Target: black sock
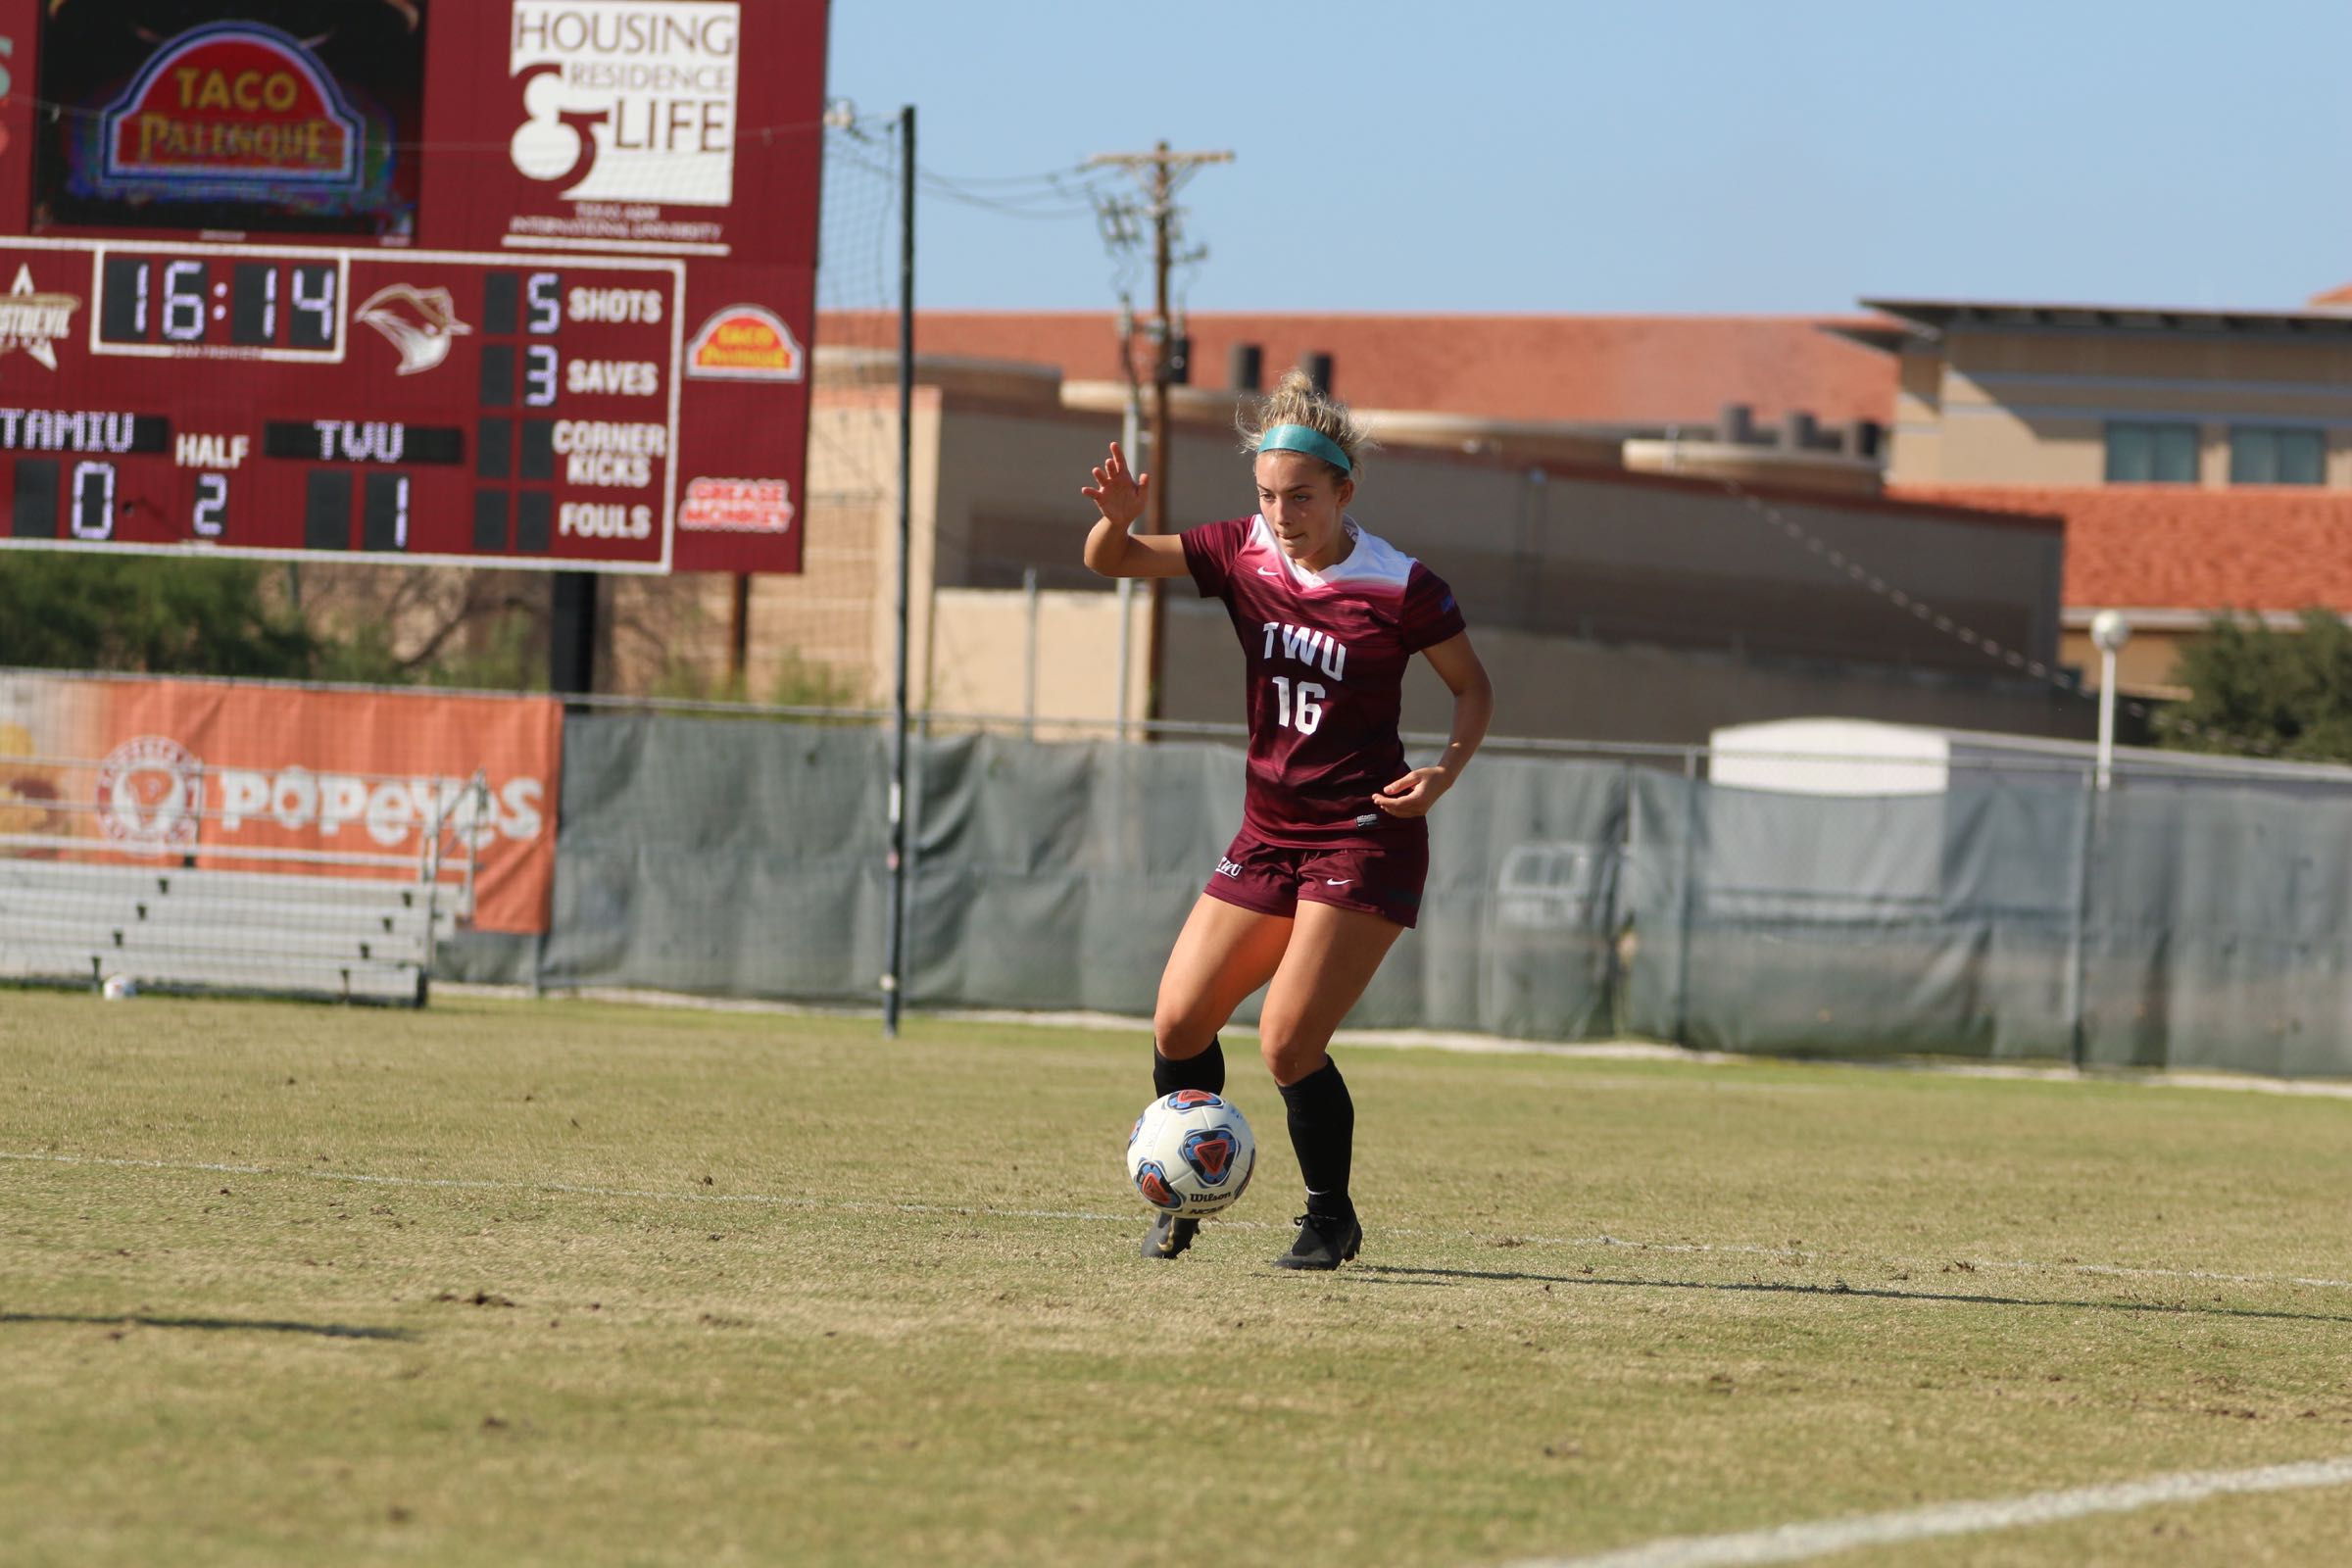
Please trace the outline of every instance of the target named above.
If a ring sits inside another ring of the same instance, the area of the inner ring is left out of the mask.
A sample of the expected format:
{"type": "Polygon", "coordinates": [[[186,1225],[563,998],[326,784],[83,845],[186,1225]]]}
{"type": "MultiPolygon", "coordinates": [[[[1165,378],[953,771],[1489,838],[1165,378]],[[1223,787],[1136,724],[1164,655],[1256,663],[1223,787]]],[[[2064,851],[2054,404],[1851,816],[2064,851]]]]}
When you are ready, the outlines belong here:
{"type": "Polygon", "coordinates": [[[1186,1089],[1197,1089],[1221,1095],[1225,1087],[1226,1067],[1219,1038],[1213,1038],[1207,1049],[1193,1057],[1173,1059],[1153,1054],[1152,1079],[1155,1098],[1186,1089]]]}
{"type": "Polygon", "coordinates": [[[1279,1089],[1286,1104],[1288,1129],[1307,1191],[1307,1209],[1321,1218],[1348,1218],[1354,1212],[1348,1196],[1354,1113],[1350,1095],[1335,1062],[1328,1059],[1323,1067],[1295,1083],[1279,1089]]]}

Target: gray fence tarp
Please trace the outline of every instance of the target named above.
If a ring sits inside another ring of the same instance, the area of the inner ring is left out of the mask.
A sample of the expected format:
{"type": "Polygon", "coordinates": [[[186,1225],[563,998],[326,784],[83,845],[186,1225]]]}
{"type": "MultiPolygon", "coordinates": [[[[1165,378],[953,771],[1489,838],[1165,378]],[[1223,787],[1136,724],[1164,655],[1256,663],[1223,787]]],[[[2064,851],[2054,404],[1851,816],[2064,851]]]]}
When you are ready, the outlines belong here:
{"type": "MultiPolygon", "coordinates": [[[[2352,1074],[2352,798],[2171,779],[2093,792],[2078,773],[1952,770],[1950,788],[1933,794],[1838,797],[1729,788],[1625,764],[1489,754],[1438,808],[1422,924],[1386,964],[1349,1022],[1568,1040],[1630,1034],[1723,1050],[1860,1056],[1922,1053],[2124,1065],[2207,1065],[2286,1075],[2352,1074]]],[[[872,728],[592,714],[568,719],[552,929],[533,954],[471,938],[444,954],[443,975],[859,1004],[876,1001],[885,949],[887,745],[872,728]]],[[[915,1006],[1102,1010],[1148,1017],[1168,947],[1239,821],[1243,758],[1224,744],[1041,744],[986,733],[915,741],[911,760],[907,995],[915,1006]]]]}
{"type": "MultiPolygon", "coordinates": [[[[854,1003],[876,998],[886,914],[886,744],[870,729],[595,715],[568,720],[552,926],[536,963],[538,983],[854,1003]]],[[[1238,825],[1244,773],[1239,751],[1215,745],[1036,745],[999,734],[917,740],[910,760],[907,996],[914,1005],[1151,1012],[1160,968],[1181,924],[1238,825]]],[[[1484,762],[1441,808],[1420,932],[1385,968],[1353,1016],[1362,1025],[1438,1026],[1576,1038],[1611,1032],[1610,874],[1623,830],[1627,783],[1623,767],[1499,760],[1484,762]]],[[[452,956],[459,978],[502,978],[514,963],[480,949],[452,956]]]]}
{"type": "Polygon", "coordinates": [[[2103,1062],[2218,1067],[2289,1076],[2352,1073],[2352,800],[2297,798],[2254,789],[2217,787],[2197,792],[2122,790],[2109,796],[2092,875],[2085,1004],[2087,1060],[2103,1062]]]}
{"type": "Polygon", "coordinates": [[[538,963],[541,984],[624,986],[705,994],[831,1002],[870,1002],[883,966],[887,841],[880,802],[888,776],[883,740],[875,731],[653,716],[568,718],[551,929],[538,963]]]}
{"type": "Polygon", "coordinates": [[[1987,779],[1935,795],[1834,797],[1724,788],[1651,773],[1638,780],[1630,886],[1641,959],[1630,970],[1628,1020],[1633,1032],[1716,1050],[1849,1055],[1930,1053],[1990,1057],[2062,1057],[2070,1052],[2072,956],[2086,796],[2080,790],[1987,779]]]}

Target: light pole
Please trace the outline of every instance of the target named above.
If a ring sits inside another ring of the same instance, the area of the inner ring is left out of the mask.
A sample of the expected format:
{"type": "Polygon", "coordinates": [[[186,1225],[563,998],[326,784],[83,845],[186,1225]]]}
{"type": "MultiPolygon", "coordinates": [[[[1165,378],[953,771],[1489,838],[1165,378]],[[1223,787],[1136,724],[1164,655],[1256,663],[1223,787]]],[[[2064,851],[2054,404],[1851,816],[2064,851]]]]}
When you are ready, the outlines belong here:
{"type": "Polygon", "coordinates": [[[2113,752],[2117,655],[2131,638],[2130,622],[2120,612],[2111,609],[2099,612],[2091,620],[2090,635],[2101,656],[2096,774],[2096,787],[2102,793],[2109,789],[2113,752]]]}

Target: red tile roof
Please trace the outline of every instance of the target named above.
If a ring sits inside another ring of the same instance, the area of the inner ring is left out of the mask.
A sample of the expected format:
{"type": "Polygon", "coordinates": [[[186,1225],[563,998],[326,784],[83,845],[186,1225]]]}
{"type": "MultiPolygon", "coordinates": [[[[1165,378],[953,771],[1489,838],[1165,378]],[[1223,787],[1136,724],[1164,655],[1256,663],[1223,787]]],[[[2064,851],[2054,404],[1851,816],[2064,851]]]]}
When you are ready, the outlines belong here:
{"type": "MultiPolygon", "coordinates": [[[[1565,316],[1286,315],[1201,312],[1190,316],[1193,385],[1228,387],[1229,349],[1238,342],[1261,345],[1266,382],[1313,351],[1334,356],[1333,390],[1358,408],[1435,412],[1545,422],[1713,423],[1725,403],[1750,404],[1758,423],[1772,423],[1793,410],[1810,411],[1825,423],[1889,418],[1897,375],[1894,358],[1826,332],[1825,325],[1886,325],[1877,318],[1565,316]]],[[[917,353],[1023,361],[1059,367],[1071,379],[1117,379],[1123,375],[1111,313],[925,312],[916,317],[917,353]]],[[[878,320],[873,313],[827,313],[818,322],[819,342],[896,343],[895,318],[878,320]]]]}
{"type": "Polygon", "coordinates": [[[2315,606],[2352,612],[2352,494],[2303,487],[2237,487],[2222,491],[2159,485],[2073,487],[1909,485],[1888,491],[1896,498],[2064,516],[2066,557],[2062,600],[2069,608],[2132,608],[2259,612],[2299,610],[2315,606]]]}

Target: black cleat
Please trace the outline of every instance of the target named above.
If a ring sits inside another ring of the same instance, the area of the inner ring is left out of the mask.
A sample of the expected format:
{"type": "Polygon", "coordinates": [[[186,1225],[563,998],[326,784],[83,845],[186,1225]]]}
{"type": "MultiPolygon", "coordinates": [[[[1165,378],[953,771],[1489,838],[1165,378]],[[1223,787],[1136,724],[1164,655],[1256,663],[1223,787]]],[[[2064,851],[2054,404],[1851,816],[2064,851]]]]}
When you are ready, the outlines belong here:
{"type": "Polygon", "coordinates": [[[1291,1250],[1273,1260],[1275,1266],[1291,1269],[1328,1271],[1355,1258],[1362,1241],[1362,1230],[1354,1215],[1332,1217],[1309,1213],[1298,1217],[1294,1222],[1299,1229],[1291,1250]]]}
{"type": "Polygon", "coordinates": [[[1200,1228],[1199,1220],[1181,1217],[1163,1211],[1155,1217],[1153,1225],[1142,1244],[1141,1255],[1148,1258],[1173,1259],[1191,1246],[1200,1228]]]}

